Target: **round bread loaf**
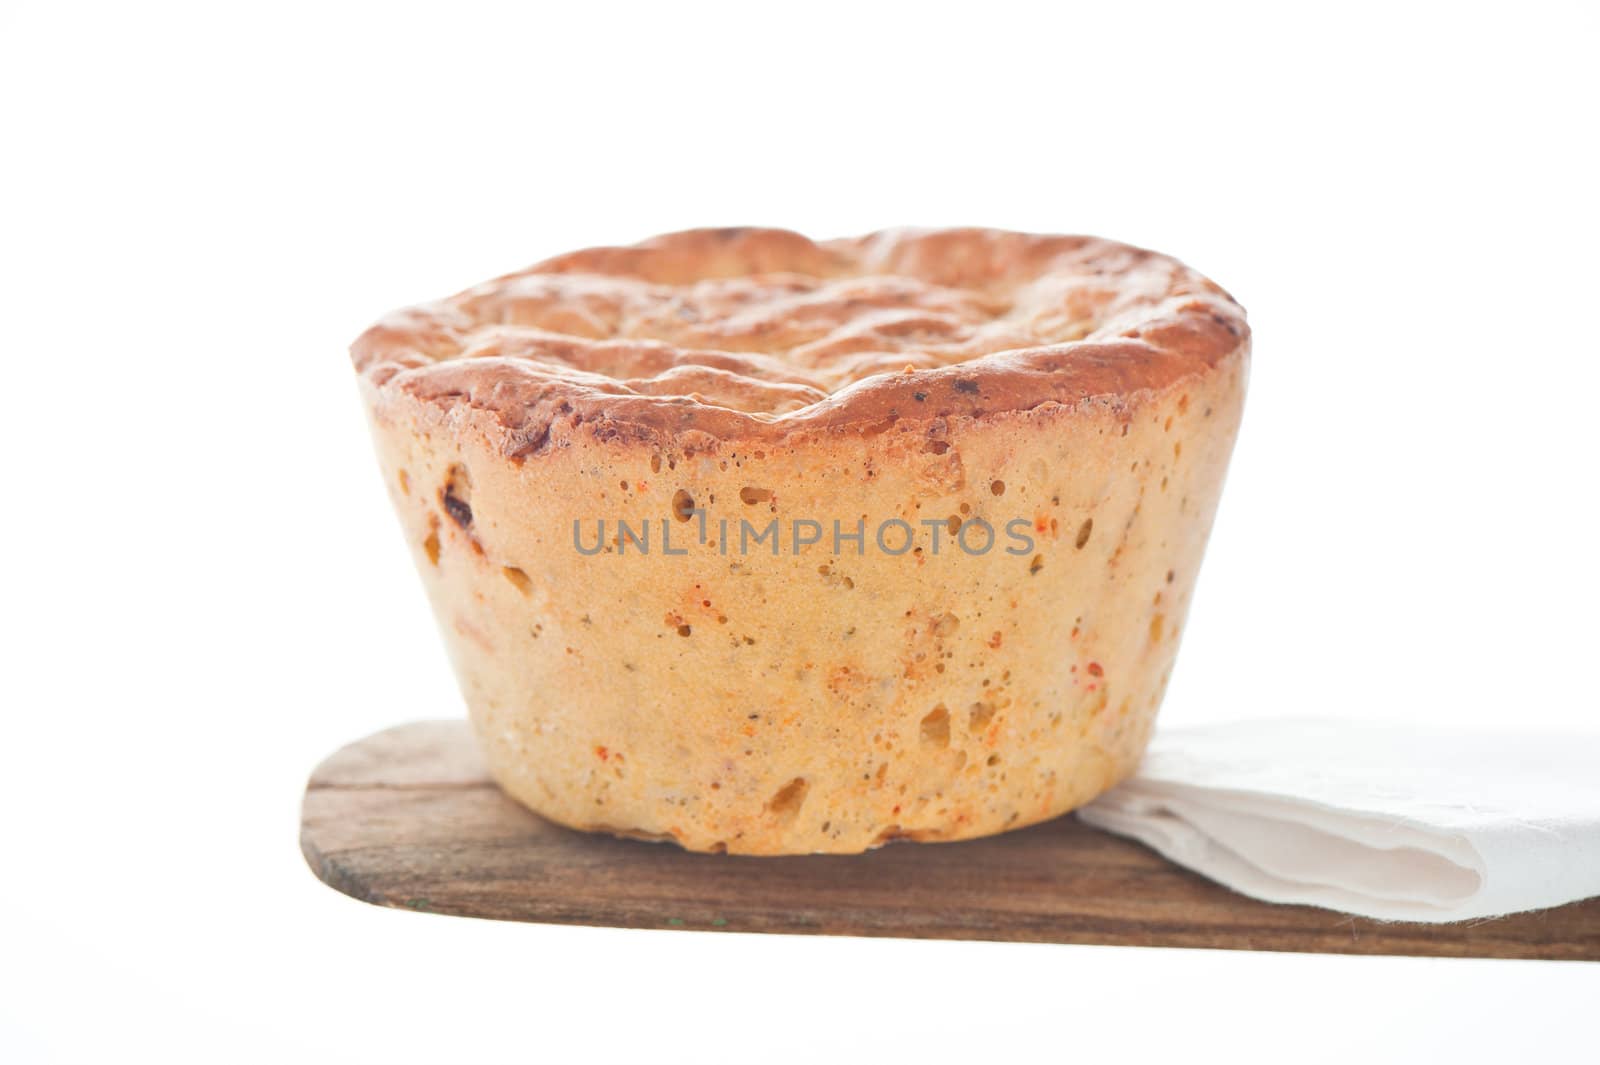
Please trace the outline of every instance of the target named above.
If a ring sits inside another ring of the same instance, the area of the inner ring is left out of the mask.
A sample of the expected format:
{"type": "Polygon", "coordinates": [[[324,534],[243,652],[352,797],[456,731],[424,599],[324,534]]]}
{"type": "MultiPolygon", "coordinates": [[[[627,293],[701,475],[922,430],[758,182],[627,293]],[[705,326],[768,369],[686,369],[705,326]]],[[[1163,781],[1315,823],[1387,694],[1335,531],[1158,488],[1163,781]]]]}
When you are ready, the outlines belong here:
{"type": "Polygon", "coordinates": [[[632,247],[583,250],[384,319],[353,345],[384,475],[434,608],[491,772],[508,793],[544,816],[577,828],[676,841],[693,850],[756,854],[862,851],[892,840],[956,840],[1029,825],[1083,804],[1130,773],[1144,748],[1172,668],[1242,409],[1250,341],[1243,311],[1221,288],[1171,258],[1100,239],[980,230],[892,231],[823,243],[771,228],[673,233],[632,247]]]}

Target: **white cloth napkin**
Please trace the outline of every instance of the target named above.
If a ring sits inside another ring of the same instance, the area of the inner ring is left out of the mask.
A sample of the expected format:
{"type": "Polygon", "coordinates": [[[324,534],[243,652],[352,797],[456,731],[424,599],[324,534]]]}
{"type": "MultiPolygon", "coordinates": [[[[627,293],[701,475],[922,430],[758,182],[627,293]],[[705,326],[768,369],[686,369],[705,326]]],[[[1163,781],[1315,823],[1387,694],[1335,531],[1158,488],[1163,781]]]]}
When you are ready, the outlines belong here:
{"type": "Polygon", "coordinates": [[[1496,735],[1360,722],[1283,719],[1158,731],[1136,776],[1078,812],[1084,822],[1143,842],[1170,859],[1242,893],[1271,902],[1300,903],[1386,920],[1445,922],[1544,908],[1600,894],[1600,734],[1568,736],[1496,735]]]}

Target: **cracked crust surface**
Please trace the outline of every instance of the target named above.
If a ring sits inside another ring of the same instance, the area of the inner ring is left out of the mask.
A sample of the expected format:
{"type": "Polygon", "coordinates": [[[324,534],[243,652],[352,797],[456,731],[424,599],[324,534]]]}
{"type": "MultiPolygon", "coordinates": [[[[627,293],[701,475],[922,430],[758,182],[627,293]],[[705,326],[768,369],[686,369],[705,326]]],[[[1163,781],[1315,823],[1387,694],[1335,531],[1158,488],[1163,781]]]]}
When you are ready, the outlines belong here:
{"type": "Polygon", "coordinates": [[[458,405],[490,415],[503,431],[502,448],[512,458],[541,452],[585,424],[594,433],[694,448],[711,441],[777,440],[799,431],[850,428],[869,432],[904,419],[971,417],[1157,390],[1248,348],[1249,333],[1243,310],[1218,286],[1172,258],[1095,237],[1035,235],[984,229],[894,230],[820,243],[781,229],[685,230],[628,247],[596,248],[563,255],[436,302],[390,314],[356,341],[352,358],[368,382],[445,409],[458,405]]]}

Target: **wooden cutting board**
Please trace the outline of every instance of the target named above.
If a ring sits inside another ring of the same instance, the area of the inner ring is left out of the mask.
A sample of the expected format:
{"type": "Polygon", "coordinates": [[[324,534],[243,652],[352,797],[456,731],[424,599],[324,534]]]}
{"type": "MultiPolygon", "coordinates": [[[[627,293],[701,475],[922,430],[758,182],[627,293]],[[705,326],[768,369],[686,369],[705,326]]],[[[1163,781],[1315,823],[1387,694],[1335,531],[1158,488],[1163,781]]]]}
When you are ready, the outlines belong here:
{"type": "Polygon", "coordinates": [[[520,921],[650,928],[1352,953],[1600,961],[1600,899],[1504,918],[1447,925],[1382,923],[1309,907],[1266,904],[1243,897],[1172,864],[1141,845],[1094,830],[1071,817],[1000,836],[952,844],[895,844],[865,855],[768,858],[691,854],[672,846],[583,834],[546,822],[503,795],[489,779],[465,721],[427,721],[392,728],[340,749],[313,772],[303,801],[301,842],[308,863],[323,881],[345,894],[374,904],[443,914],[520,921]]]}

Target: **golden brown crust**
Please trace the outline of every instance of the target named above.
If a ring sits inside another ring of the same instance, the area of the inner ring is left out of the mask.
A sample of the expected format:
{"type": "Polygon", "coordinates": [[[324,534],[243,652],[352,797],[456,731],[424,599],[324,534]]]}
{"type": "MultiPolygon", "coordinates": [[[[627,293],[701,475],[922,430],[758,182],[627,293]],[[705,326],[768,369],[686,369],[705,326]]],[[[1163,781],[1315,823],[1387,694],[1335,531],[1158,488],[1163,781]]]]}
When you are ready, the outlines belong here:
{"type": "Polygon", "coordinates": [[[1119,406],[1249,349],[1244,311],[1220,288],[1173,258],[1091,237],[1035,235],[983,229],[901,230],[817,243],[792,232],[769,229],[702,229],[662,236],[629,248],[597,248],[563,255],[439,302],[391,314],[357,340],[351,351],[357,368],[372,385],[401,392],[445,412],[461,406],[493,420],[502,451],[513,459],[540,452],[578,432],[601,438],[646,439],[690,452],[723,441],[774,441],[813,431],[875,432],[905,420],[930,421],[1093,401],[1119,406]]]}

